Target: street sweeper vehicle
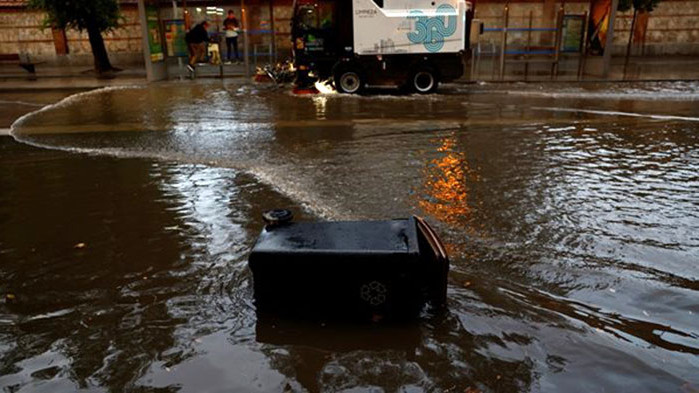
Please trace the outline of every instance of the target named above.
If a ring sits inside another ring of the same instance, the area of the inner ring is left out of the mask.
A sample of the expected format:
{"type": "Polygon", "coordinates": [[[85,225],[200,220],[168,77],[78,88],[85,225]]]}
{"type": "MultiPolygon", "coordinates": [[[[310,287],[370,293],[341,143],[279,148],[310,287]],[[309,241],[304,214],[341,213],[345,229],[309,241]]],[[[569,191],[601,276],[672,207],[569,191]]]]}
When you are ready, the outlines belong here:
{"type": "Polygon", "coordinates": [[[340,93],[360,93],[367,87],[397,87],[424,94],[435,92],[439,83],[459,78],[464,72],[464,57],[468,48],[471,14],[471,4],[463,0],[295,0],[291,32],[295,67],[297,71],[297,87],[303,88],[316,82],[330,80],[340,93]]]}

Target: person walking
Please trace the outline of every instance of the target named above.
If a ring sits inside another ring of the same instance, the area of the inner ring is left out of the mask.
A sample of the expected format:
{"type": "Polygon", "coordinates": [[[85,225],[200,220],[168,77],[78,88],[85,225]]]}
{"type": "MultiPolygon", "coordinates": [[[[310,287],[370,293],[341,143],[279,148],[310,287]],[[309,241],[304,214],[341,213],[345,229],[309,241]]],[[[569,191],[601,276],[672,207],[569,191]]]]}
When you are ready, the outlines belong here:
{"type": "Polygon", "coordinates": [[[239,60],[238,45],[238,33],[240,29],[240,24],[235,15],[233,10],[229,10],[227,18],[225,19],[223,23],[225,31],[227,48],[227,63],[230,63],[232,60],[232,54],[236,55],[235,56],[235,61],[238,62],[239,60]],[[233,47],[233,51],[231,50],[233,47]]]}
{"type": "Polygon", "coordinates": [[[185,36],[185,40],[188,46],[189,52],[189,61],[187,67],[192,74],[195,70],[196,63],[202,61],[206,52],[209,38],[207,28],[208,30],[209,25],[208,21],[203,21],[191,29],[185,36]]]}

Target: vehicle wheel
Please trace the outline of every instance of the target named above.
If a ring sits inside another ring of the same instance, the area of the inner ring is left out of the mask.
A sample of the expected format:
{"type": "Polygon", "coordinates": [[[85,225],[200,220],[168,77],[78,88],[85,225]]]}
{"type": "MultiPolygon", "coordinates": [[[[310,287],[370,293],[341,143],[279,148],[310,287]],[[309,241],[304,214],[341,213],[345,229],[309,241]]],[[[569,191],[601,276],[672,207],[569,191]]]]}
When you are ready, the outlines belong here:
{"type": "Polygon", "coordinates": [[[432,93],[436,91],[438,86],[438,79],[436,73],[432,69],[428,68],[422,68],[411,74],[410,81],[409,79],[408,84],[412,91],[416,92],[420,94],[428,94],[432,93]]]}
{"type": "Polygon", "coordinates": [[[337,91],[343,93],[352,94],[356,94],[361,92],[364,84],[364,80],[360,72],[355,69],[351,68],[344,68],[337,72],[334,77],[334,84],[337,91]]]}

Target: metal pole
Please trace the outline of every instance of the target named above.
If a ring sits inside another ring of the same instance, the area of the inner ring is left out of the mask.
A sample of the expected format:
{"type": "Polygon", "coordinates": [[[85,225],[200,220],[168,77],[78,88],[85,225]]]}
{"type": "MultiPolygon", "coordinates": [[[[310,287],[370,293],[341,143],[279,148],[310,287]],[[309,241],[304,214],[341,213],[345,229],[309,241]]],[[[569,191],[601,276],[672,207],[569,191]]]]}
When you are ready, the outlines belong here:
{"type": "Polygon", "coordinates": [[[551,78],[553,79],[557,78],[558,70],[558,65],[560,57],[560,49],[562,37],[562,25],[563,23],[564,9],[562,5],[557,12],[555,43],[554,54],[554,62],[553,62],[551,78]]]}
{"type": "Polygon", "coordinates": [[[471,51],[471,57],[470,61],[471,67],[470,71],[471,71],[470,79],[473,81],[476,79],[478,63],[478,59],[480,48],[480,28],[477,28],[478,32],[475,37],[473,37],[474,29],[473,24],[476,19],[476,15],[474,10],[471,22],[471,30],[469,34],[469,38],[470,42],[468,44],[471,51]],[[475,46],[470,44],[475,41],[475,46]]]}
{"type": "MultiPolygon", "coordinates": [[[[184,79],[183,71],[184,73],[183,67],[182,58],[178,56],[177,58],[178,70],[178,75],[180,80],[184,79]]],[[[177,19],[178,17],[178,13],[177,2],[176,0],[172,0],[173,15],[173,19],[177,19]]]]}
{"type": "Polygon", "coordinates": [[[606,78],[609,76],[611,65],[612,48],[614,35],[614,26],[616,17],[616,13],[618,5],[618,0],[612,0],[609,13],[608,29],[604,46],[603,63],[603,77],[606,78]]]}
{"type": "Polygon", "coordinates": [[[274,17],[274,13],[273,0],[269,0],[270,27],[271,31],[270,36],[271,34],[271,51],[273,55],[270,59],[270,62],[276,63],[277,59],[276,42],[276,34],[274,17]]]}
{"type": "Polygon", "coordinates": [[[525,55],[525,82],[528,78],[529,62],[529,52],[531,49],[531,34],[533,26],[533,11],[530,11],[529,16],[528,32],[526,49],[525,50],[526,54],[525,55]]]}
{"type": "Polygon", "coordinates": [[[249,55],[249,46],[247,16],[247,12],[245,8],[245,0],[241,0],[241,4],[242,22],[243,28],[244,50],[244,60],[245,74],[246,78],[250,78],[249,55]]]}
{"type": "Polygon", "coordinates": [[[480,33],[476,37],[476,44],[474,48],[472,48],[471,65],[471,80],[476,80],[478,73],[478,68],[480,57],[480,33]]]}
{"type": "Polygon", "coordinates": [[[580,56],[578,64],[578,80],[582,79],[583,77],[588,47],[588,30],[589,26],[588,13],[587,10],[584,14],[583,27],[583,39],[580,56]]]}
{"type": "Polygon", "coordinates": [[[480,41],[480,37],[479,37],[476,49],[476,58],[475,69],[474,80],[480,76],[480,63],[482,55],[482,46],[480,41]]]}
{"type": "Polygon", "coordinates": [[[650,17],[651,15],[646,11],[645,13],[647,16],[646,22],[643,31],[641,52],[641,56],[644,57],[645,56],[646,48],[646,34],[647,34],[650,17]]]}
{"type": "Polygon", "coordinates": [[[222,54],[223,44],[224,40],[226,39],[219,34],[217,39],[218,47],[219,59],[218,63],[219,69],[219,78],[222,79],[224,78],[224,62],[222,54]]]}
{"type": "Polygon", "coordinates": [[[504,12],[504,18],[501,37],[501,42],[500,65],[500,72],[499,79],[503,80],[504,76],[505,66],[505,60],[507,41],[507,32],[509,17],[509,5],[505,5],[504,12]]]}
{"type": "Polygon", "coordinates": [[[191,26],[190,22],[189,13],[187,9],[187,2],[188,1],[184,0],[182,2],[183,13],[183,17],[185,25],[185,30],[190,30],[191,26]]]}
{"type": "Polygon", "coordinates": [[[646,20],[646,24],[643,30],[643,32],[640,43],[641,49],[640,54],[642,58],[643,56],[644,58],[645,54],[646,37],[648,22],[648,20],[646,20]]]}
{"type": "Polygon", "coordinates": [[[629,34],[629,38],[627,46],[626,55],[624,66],[624,74],[623,78],[626,79],[627,71],[628,66],[631,53],[633,38],[636,22],[638,11],[634,7],[633,19],[632,17],[632,22],[629,34]]]}

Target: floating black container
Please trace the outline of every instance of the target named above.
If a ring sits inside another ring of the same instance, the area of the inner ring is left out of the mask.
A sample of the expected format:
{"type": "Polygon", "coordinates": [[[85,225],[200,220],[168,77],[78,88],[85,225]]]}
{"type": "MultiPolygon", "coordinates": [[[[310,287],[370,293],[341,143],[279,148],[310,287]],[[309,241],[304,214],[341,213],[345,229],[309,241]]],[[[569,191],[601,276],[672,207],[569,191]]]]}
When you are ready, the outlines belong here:
{"type": "Polygon", "coordinates": [[[274,211],[264,215],[267,223],[249,257],[249,265],[253,274],[256,307],[259,312],[281,315],[362,318],[390,317],[395,318],[416,316],[428,302],[434,309],[445,306],[449,261],[442,243],[428,224],[420,217],[379,221],[315,222],[292,222],[290,214],[274,211]]]}

